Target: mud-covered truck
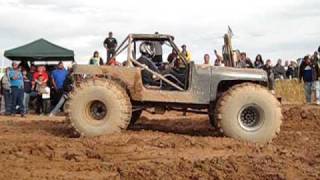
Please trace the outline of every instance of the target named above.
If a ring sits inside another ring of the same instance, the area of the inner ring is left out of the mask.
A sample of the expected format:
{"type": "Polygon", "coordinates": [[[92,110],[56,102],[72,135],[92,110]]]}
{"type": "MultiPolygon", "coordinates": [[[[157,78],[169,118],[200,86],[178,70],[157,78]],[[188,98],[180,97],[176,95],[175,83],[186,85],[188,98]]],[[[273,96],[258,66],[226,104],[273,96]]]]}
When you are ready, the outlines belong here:
{"type": "Polygon", "coordinates": [[[137,121],[144,110],[154,108],[156,113],[163,113],[169,109],[207,113],[211,124],[227,136],[240,140],[263,143],[271,141],[279,132],[282,118],[280,102],[268,89],[268,81],[266,73],[262,70],[196,65],[192,62],[188,62],[186,58],[174,42],[174,37],[170,35],[156,34],[129,34],[116,50],[116,54],[112,59],[125,59],[123,66],[73,65],[73,75],[77,79],[74,90],[70,93],[70,97],[65,106],[67,116],[75,130],[83,136],[98,136],[122,131],[133,125],[137,121]],[[175,62],[165,63],[156,65],[153,60],[156,43],[171,48],[175,62]]]}

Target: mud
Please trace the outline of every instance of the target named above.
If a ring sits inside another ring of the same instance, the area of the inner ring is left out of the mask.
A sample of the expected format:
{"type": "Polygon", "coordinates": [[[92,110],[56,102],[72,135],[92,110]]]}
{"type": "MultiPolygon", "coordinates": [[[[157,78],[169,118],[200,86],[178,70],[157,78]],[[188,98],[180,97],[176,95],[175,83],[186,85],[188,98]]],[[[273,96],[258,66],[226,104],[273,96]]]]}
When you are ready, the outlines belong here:
{"type": "Polygon", "coordinates": [[[181,113],[171,112],[161,116],[157,115],[144,114],[133,129],[119,134],[93,138],[78,138],[62,118],[49,119],[45,117],[30,116],[26,119],[7,117],[0,117],[0,179],[320,179],[320,108],[313,106],[285,106],[284,111],[284,119],[280,135],[272,143],[265,145],[252,144],[223,137],[209,126],[207,115],[188,114],[185,118],[181,113]]]}

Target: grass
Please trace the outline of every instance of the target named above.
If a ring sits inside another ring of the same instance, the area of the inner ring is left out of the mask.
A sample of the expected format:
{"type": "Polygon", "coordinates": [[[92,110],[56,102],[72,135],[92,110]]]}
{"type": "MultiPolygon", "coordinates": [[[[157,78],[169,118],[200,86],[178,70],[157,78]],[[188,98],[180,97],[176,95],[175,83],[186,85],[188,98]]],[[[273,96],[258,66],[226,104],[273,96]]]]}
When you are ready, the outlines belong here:
{"type": "Polygon", "coordinates": [[[306,103],[304,92],[303,83],[298,83],[300,82],[296,79],[292,80],[276,80],[275,89],[276,95],[282,97],[282,102],[286,103],[301,104],[306,103]]]}

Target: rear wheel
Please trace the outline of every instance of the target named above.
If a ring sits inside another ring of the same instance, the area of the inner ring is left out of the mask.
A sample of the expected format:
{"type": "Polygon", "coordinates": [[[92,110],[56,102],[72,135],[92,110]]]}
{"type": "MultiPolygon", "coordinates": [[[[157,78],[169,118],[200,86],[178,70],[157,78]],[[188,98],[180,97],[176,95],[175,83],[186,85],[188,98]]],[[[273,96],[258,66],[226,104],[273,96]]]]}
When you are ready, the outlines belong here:
{"type": "Polygon", "coordinates": [[[124,89],[114,81],[105,79],[101,79],[97,80],[91,80],[87,82],[83,83],[71,93],[70,99],[67,106],[68,110],[67,111],[69,119],[72,125],[81,135],[86,136],[97,136],[121,131],[122,129],[126,129],[129,123],[131,116],[131,105],[130,100],[124,89]]]}
{"type": "Polygon", "coordinates": [[[255,84],[245,83],[243,84],[237,85],[229,90],[219,99],[217,103],[215,117],[219,126],[225,135],[234,138],[247,141],[263,143],[270,141],[279,133],[282,119],[281,109],[280,104],[274,96],[265,88],[255,84]]]}

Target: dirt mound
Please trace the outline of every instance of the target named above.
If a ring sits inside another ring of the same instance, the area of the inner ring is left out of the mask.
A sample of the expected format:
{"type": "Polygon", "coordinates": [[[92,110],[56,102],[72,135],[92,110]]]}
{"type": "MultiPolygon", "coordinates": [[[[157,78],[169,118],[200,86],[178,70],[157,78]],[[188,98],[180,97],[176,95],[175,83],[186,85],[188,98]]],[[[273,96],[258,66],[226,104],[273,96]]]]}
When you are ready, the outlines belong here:
{"type": "Polygon", "coordinates": [[[280,135],[272,143],[265,145],[252,144],[223,137],[209,126],[208,118],[204,115],[189,114],[185,116],[177,112],[170,112],[164,115],[151,115],[145,113],[132,130],[117,134],[93,138],[76,138],[71,128],[61,119],[47,119],[43,117],[30,117],[23,119],[10,120],[10,118],[0,117],[0,179],[60,179],[205,179],[320,179],[320,108],[311,106],[288,106],[284,108],[284,119],[280,135]]]}

